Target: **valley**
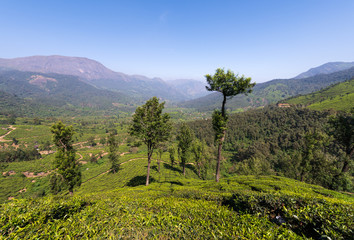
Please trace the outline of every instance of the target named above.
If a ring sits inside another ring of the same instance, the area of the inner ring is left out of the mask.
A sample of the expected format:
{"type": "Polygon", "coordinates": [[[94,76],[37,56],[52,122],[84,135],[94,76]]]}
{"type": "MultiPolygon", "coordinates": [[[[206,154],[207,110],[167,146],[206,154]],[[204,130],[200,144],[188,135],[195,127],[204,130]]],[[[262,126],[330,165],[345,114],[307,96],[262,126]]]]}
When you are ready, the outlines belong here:
{"type": "Polygon", "coordinates": [[[145,77],[114,72],[94,60],[56,56],[22,58],[9,61],[0,58],[0,238],[97,239],[107,238],[140,239],[152,238],[165,239],[321,239],[350,239],[353,234],[354,199],[353,194],[353,158],[350,152],[353,146],[353,86],[354,70],[351,64],[336,64],[316,69],[292,79],[274,80],[256,85],[251,94],[233,97],[226,105],[227,118],[221,155],[220,182],[215,182],[215,171],[218,141],[215,136],[212,110],[221,108],[222,96],[216,92],[205,96],[205,84],[191,80],[180,81],[169,84],[161,79],[149,79],[145,77]],[[141,138],[131,134],[135,112],[151,97],[156,95],[158,101],[166,102],[162,113],[167,113],[171,126],[168,139],[157,144],[151,157],[150,184],[146,186],[149,149],[141,138]],[[59,122],[72,127],[73,135],[70,142],[80,174],[80,181],[71,195],[64,180],[58,181],[58,153],[61,149],[54,145],[52,127],[59,122]],[[180,141],[182,128],[190,129],[190,149],[183,155],[180,141]],[[117,160],[117,172],[112,170],[112,148],[117,160]],[[281,107],[275,103],[287,103],[289,107],[281,107]],[[112,138],[117,144],[113,149],[112,138]]]}

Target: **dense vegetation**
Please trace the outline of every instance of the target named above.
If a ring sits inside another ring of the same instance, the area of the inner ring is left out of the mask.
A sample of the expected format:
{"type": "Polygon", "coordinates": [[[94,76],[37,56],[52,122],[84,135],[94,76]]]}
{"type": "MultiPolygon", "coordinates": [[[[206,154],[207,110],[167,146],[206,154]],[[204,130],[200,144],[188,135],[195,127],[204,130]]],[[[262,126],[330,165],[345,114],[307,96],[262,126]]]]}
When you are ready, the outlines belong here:
{"type": "MultiPolygon", "coordinates": [[[[231,154],[231,163],[225,162],[224,174],[275,174],[322,185],[328,188],[346,190],[352,190],[353,185],[352,181],[351,173],[342,173],[341,171],[346,157],[337,142],[330,138],[328,121],[331,112],[322,112],[293,107],[289,108],[281,108],[273,106],[262,109],[249,111],[242,113],[231,115],[229,121],[226,140],[224,149],[231,154]],[[312,149],[309,148],[311,141],[315,141],[312,149]]],[[[205,139],[209,145],[213,145],[214,141],[214,136],[211,124],[211,120],[200,120],[189,123],[198,138],[205,139]]]]}
{"type": "Polygon", "coordinates": [[[298,105],[302,105],[307,107],[311,109],[318,110],[333,109],[350,112],[353,107],[354,97],[354,79],[336,84],[328,87],[319,91],[315,92],[305,95],[298,96],[281,101],[291,104],[298,105]]]}
{"type": "Polygon", "coordinates": [[[0,89],[4,92],[1,92],[0,97],[1,106],[6,108],[5,112],[14,112],[21,116],[33,114],[37,116],[57,116],[78,114],[83,115],[92,115],[93,112],[107,114],[113,114],[120,111],[133,111],[135,105],[130,103],[133,101],[128,97],[121,93],[98,89],[88,84],[81,81],[76,77],[72,76],[56,74],[47,74],[16,71],[0,71],[0,89]]]}

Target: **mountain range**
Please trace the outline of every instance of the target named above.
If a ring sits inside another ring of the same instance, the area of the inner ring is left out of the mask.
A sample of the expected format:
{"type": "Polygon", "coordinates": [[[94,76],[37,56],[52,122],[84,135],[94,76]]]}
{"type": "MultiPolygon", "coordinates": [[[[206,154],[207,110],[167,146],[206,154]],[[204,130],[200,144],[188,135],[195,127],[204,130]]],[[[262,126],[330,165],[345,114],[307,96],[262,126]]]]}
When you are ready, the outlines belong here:
{"type": "MultiPolygon", "coordinates": [[[[245,109],[264,106],[268,104],[275,103],[281,100],[301,94],[305,94],[320,90],[333,84],[353,79],[354,77],[354,67],[349,68],[351,64],[343,63],[343,67],[339,67],[336,69],[341,69],[345,68],[345,70],[337,71],[327,74],[322,73],[327,71],[326,65],[327,66],[332,64],[323,65],[317,68],[313,68],[311,72],[315,71],[319,73],[305,78],[277,79],[262,83],[256,84],[251,94],[245,95],[244,94],[238,95],[227,102],[227,107],[232,110],[241,109],[245,109]]],[[[187,101],[179,104],[182,107],[193,108],[202,111],[210,111],[221,106],[222,98],[221,93],[216,92],[200,98],[187,101]]],[[[306,75],[305,73],[299,75],[306,75]]]]}
{"type": "Polygon", "coordinates": [[[195,88],[195,81],[188,80],[184,80],[184,90],[177,89],[174,84],[170,84],[159,78],[150,78],[140,75],[129,75],[122,73],[112,71],[97,61],[86,58],[78,57],[55,56],[36,56],[8,59],[0,59],[0,67],[3,69],[13,69],[23,71],[45,73],[52,73],[76,76],[80,80],[96,87],[96,88],[119,92],[140,99],[145,100],[153,96],[156,96],[168,101],[179,101],[193,98],[193,96],[202,96],[205,91],[203,88],[195,88]],[[185,91],[187,89],[191,88],[191,91],[185,91]],[[191,84],[189,88],[188,84],[191,84]],[[189,94],[191,92],[194,94],[189,94]]]}
{"type": "MultiPolygon", "coordinates": [[[[76,108],[96,110],[109,109],[113,111],[122,110],[130,110],[154,95],[169,103],[179,103],[179,107],[193,108],[200,111],[208,111],[220,107],[221,97],[220,93],[208,93],[205,88],[205,83],[196,80],[182,79],[167,82],[159,78],[150,78],[139,75],[128,75],[123,73],[112,71],[97,61],[86,58],[58,56],[34,56],[10,59],[0,59],[0,106],[11,106],[11,109],[16,109],[16,102],[19,109],[31,109],[62,108],[74,110],[76,108]]],[[[232,110],[264,106],[300,94],[304,94],[319,90],[332,84],[349,80],[354,78],[354,62],[331,62],[311,69],[291,79],[277,79],[256,85],[252,94],[236,96],[228,102],[227,107],[232,110]]]]}

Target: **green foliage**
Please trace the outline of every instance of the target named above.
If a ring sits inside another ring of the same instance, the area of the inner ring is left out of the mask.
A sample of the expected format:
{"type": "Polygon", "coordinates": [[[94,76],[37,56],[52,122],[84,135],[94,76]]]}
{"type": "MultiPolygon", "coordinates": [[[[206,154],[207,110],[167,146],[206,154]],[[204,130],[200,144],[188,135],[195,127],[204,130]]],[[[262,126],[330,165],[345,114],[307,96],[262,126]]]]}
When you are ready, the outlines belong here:
{"type": "Polygon", "coordinates": [[[76,159],[76,154],[72,144],[72,139],[74,132],[72,126],[67,127],[60,121],[51,127],[51,131],[53,134],[53,141],[57,149],[55,160],[55,168],[57,168],[57,172],[62,178],[68,186],[68,191],[72,194],[74,186],[81,186],[81,175],[80,166],[76,159]]]}
{"type": "Polygon", "coordinates": [[[215,132],[215,139],[218,144],[217,164],[216,169],[216,182],[218,182],[220,177],[221,153],[222,149],[222,145],[225,139],[226,129],[228,119],[225,107],[226,107],[226,102],[228,98],[230,99],[235,96],[242,93],[246,94],[252,92],[252,89],[255,85],[255,83],[250,83],[251,78],[246,78],[243,76],[239,77],[229,70],[225,73],[223,69],[218,68],[213,76],[205,75],[207,81],[210,86],[206,86],[208,91],[217,91],[223,93],[223,99],[221,109],[220,111],[215,110],[212,116],[212,120],[213,128],[215,132]]]}
{"type": "Polygon", "coordinates": [[[111,172],[114,173],[118,172],[119,168],[119,154],[118,156],[119,143],[117,139],[113,133],[111,133],[108,138],[107,140],[108,150],[108,157],[111,163],[111,172]]]}
{"type": "Polygon", "coordinates": [[[353,206],[349,204],[342,204],[332,203],[322,199],[282,194],[256,193],[236,193],[230,198],[225,199],[224,204],[228,205],[238,212],[253,214],[258,214],[261,216],[266,217],[271,221],[290,229],[300,236],[304,236],[308,238],[318,239],[323,238],[346,239],[350,239],[354,233],[352,228],[353,220],[348,221],[348,216],[353,216],[354,212],[353,206]]]}
{"type": "Polygon", "coordinates": [[[345,153],[346,154],[346,158],[343,165],[342,172],[348,172],[353,162],[354,144],[354,114],[353,112],[350,114],[341,115],[331,118],[329,122],[331,128],[330,133],[334,138],[336,142],[345,153]]]}
{"type": "Polygon", "coordinates": [[[252,78],[245,78],[243,75],[239,77],[239,76],[234,74],[231,70],[229,70],[225,73],[224,69],[218,68],[215,73],[215,74],[211,76],[210,74],[205,75],[207,82],[210,85],[205,87],[209,91],[217,91],[222,93],[224,97],[232,97],[238,94],[245,93],[251,93],[252,91],[252,87],[254,87],[256,83],[250,83],[251,79],[252,78]]]}
{"type": "MultiPolygon", "coordinates": [[[[333,141],[327,135],[326,131],[328,123],[328,118],[332,112],[328,111],[320,112],[302,108],[290,107],[292,108],[279,108],[274,106],[270,106],[265,108],[236,114],[229,116],[228,128],[226,133],[228,137],[225,139],[224,148],[230,155],[228,164],[224,163],[224,167],[222,170],[224,175],[233,174],[276,174],[300,180],[302,170],[304,174],[303,179],[307,182],[321,185],[333,189],[339,189],[348,191],[352,191],[352,184],[351,171],[347,174],[340,174],[346,160],[344,147],[337,140],[333,141]],[[323,136],[323,147],[318,146],[313,151],[311,159],[306,157],[308,146],[305,135],[312,132],[323,136]],[[304,171],[306,167],[309,171],[304,171]]],[[[214,133],[212,127],[212,120],[198,120],[198,121],[188,123],[195,133],[197,138],[204,139],[209,146],[214,145],[214,133]]]]}
{"type": "Polygon", "coordinates": [[[4,148],[0,149],[0,162],[14,162],[29,161],[40,158],[41,156],[39,152],[33,147],[28,147],[24,148],[20,147],[16,149],[12,148],[4,148]]]}
{"type": "Polygon", "coordinates": [[[105,192],[92,190],[90,194],[78,194],[74,197],[47,197],[36,199],[16,199],[0,205],[0,235],[4,238],[27,238],[31,239],[46,238],[98,239],[119,238],[140,239],[144,238],[171,239],[208,239],[212,238],[231,239],[306,239],[310,237],[317,238],[325,235],[333,239],[350,239],[353,233],[353,197],[292,180],[278,177],[267,177],[239,176],[241,177],[225,178],[219,183],[180,178],[178,183],[172,184],[155,181],[148,187],[126,187],[105,192]]]}
{"type": "Polygon", "coordinates": [[[185,167],[188,155],[190,152],[192,145],[191,146],[193,139],[194,141],[194,135],[190,128],[184,123],[183,123],[176,138],[178,142],[178,150],[181,161],[181,163],[183,167],[183,173],[185,176],[185,167]]]}
{"type": "Polygon", "coordinates": [[[137,108],[133,117],[129,130],[130,135],[135,136],[145,143],[148,149],[148,162],[146,186],[149,184],[149,176],[151,157],[158,144],[162,142],[167,141],[170,135],[171,130],[172,126],[170,122],[170,118],[167,113],[161,114],[164,107],[164,102],[160,104],[158,98],[154,97],[149,100],[142,106],[137,108]]]}
{"type": "Polygon", "coordinates": [[[224,118],[220,110],[214,110],[212,117],[212,123],[213,129],[215,133],[215,142],[220,143],[221,139],[225,136],[225,131],[226,133],[227,127],[228,116],[226,113],[224,118]]]}
{"type": "MultiPolygon", "coordinates": [[[[263,83],[260,83],[255,86],[252,93],[247,96],[238,95],[229,101],[227,107],[232,110],[243,109],[255,108],[278,102],[278,101],[301,94],[306,94],[318,91],[333,84],[346,81],[349,79],[353,79],[354,75],[354,68],[353,68],[329,74],[323,74],[301,79],[277,79],[263,83]]],[[[193,108],[202,111],[211,111],[219,106],[219,102],[222,101],[222,96],[217,94],[212,94],[207,96],[179,104],[180,107],[193,108]]],[[[351,108],[353,101],[348,101],[353,97],[350,93],[348,100],[346,100],[347,96],[342,94],[342,96],[338,98],[335,105],[339,108],[343,101],[346,109],[351,108]]],[[[318,108],[322,110],[327,108],[318,108]]]]}
{"type": "Polygon", "coordinates": [[[196,138],[193,142],[191,150],[194,156],[195,164],[197,168],[199,178],[206,180],[207,174],[207,159],[209,158],[207,150],[207,145],[203,142],[197,139],[196,138]]]}
{"type": "Polygon", "coordinates": [[[173,168],[173,166],[175,162],[175,158],[176,150],[174,146],[172,144],[168,149],[170,159],[170,163],[173,168]]]}
{"type": "Polygon", "coordinates": [[[290,103],[291,104],[302,105],[315,110],[333,109],[338,110],[345,111],[349,112],[353,107],[354,97],[354,78],[353,80],[347,81],[333,85],[319,91],[310,93],[311,94],[297,96],[289,99],[283,100],[282,102],[290,103]]]}

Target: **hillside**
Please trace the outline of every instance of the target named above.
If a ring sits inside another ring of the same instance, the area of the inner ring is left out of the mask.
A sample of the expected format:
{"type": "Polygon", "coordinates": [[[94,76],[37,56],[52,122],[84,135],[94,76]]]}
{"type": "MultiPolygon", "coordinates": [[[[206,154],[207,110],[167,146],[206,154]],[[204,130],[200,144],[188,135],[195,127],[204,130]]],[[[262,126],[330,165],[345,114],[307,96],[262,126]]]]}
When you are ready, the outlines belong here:
{"type": "Polygon", "coordinates": [[[354,106],[354,79],[349,81],[344,82],[333,85],[319,91],[309,94],[286,99],[282,101],[291,104],[298,105],[302,105],[307,107],[311,109],[317,110],[332,109],[349,112],[354,106]]]}
{"type": "MultiPolygon", "coordinates": [[[[112,71],[97,61],[86,58],[77,57],[55,56],[33,56],[28,57],[9,59],[0,59],[0,68],[15,69],[15,70],[32,72],[47,73],[45,74],[54,73],[64,75],[68,75],[77,76],[80,80],[90,84],[98,88],[111,90],[126,93],[127,95],[134,96],[141,99],[147,99],[153,96],[157,96],[166,100],[174,101],[186,99],[186,94],[182,94],[175,88],[159,78],[150,78],[139,75],[129,75],[122,73],[112,71]]],[[[189,95],[187,99],[191,99],[189,95]]]]}
{"type": "MultiPolygon", "coordinates": [[[[76,239],[87,238],[127,238],[131,239],[154,238],[207,239],[214,237],[232,239],[272,239],[276,238],[297,239],[318,238],[325,235],[333,239],[349,239],[353,230],[353,196],[328,190],[323,188],[276,176],[243,176],[223,178],[219,183],[194,179],[195,175],[188,169],[187,178],[182,177],[178,169],[164,163],[160,175],[154,169],[152,174],[154,181],[149,187],[141,186],[140,177],[145,171],[146,159],[128,161],[124,161],[118,174],[99,174],[106,170],[102,167],[108,159],[104,158],[97,164],[86,164],[83,168],[83,172],[96,171],[97,177],[90,178],[86,176],[81,188],[77,189],[74,197],[62,196],[49,196],[32,199],[12,199],[0,205],[0,222],[1,236],[8,238],[16,237],[33,239],[38,238],[72,238],[76,239]]],[[[35,182],[43,184],[45,177],[37,177],[35,182]]],[[[5,178],[18,178],[20,183],[26,179],[13,175],[5,178]]],[[[33,187],[23,188],[30,191],[36,188],[36,183],[32,183],[33,187]]],[[[155,161],[152,168],[156,169],[155,161]]]]}
{"type": "MultiPolygon", "coordinates": [[[[73,145],[76,150],[76,159],[81,163],[82,185],[74,189],[74,197],[68,196],[64,185],[63,192],[57,193],[56,187],[52,189],[55,153],[51,141],[50,127],[56,119],[50,118],[41,120],[17,118],[15,124],[0,124],[0,168],[2,175],[0,179],[0,238],[10,239],[14,238],[99,239],[115,238],[138,239],[146,238],[203,239],[217,238],[228,239],[318,239],[325,236],[332,239],[349,239],[353,233],[354,198],[351,193],[338,192],[284,177],[299,178],[303,169],[307,168],[304,181],[348,191],[345,185],[347,179],[337,175],[341,164],[341,157],[337,157],[339,146],[333,143],[329,146],[336,154],[329,151],[323,156],[320,148],[315,150],[313,159],[301,158],[306,152],[306,135],[314,129],[320,134],[327,122],[328,112],[321,112],[305,109],[270,107],[231,115],[226,139],[221,181],[216,184],[214,179],[215,157],[213,147],[209,145],[210,155],[205,155],[203,177],[198,177],[198,167],[192,155],[187,160],[186,173],[184,177],[178,158],[172,165],[168,152],[163,152],[161,157],[155,152],[152,157],[150,176],[151,184],[146,188],[147,149],[128,134],[126,120],[113,117],[64,118],[66,125],[73,125],[76,133],[73,138],[73,145]],[[119,146],[119,171],[111,174],[106,138],[114,131],[121,142],[119,146]],[[158,172],[158,159],[162,167],[158,172]]],[[[189,122],[198,137],[208,142],[214,139],[210,120],[189,122]]],[[[177,144],[171,141],[168,146],[177,144]]]]}
{"type": "Polygon", "coordinates": [[[8,106],[14,111],[22,112],[27,114],[36,113],[35,109],[41,108],[42,114],[47,114],[54,109],[66,109],[73,111],[85,108],[88,110],[109,110],[107,109],[123,110],[132,102],[129,97],[124,94],[96,88],[79,80],[78,78],[74,76],[55,74],[44,74],[32,72],[13,71],[0,71],[0,90],[7,94],[0,97],[2,107],[8,106]],[[35,105],[28,109],[24,106],[35,105]]]}
{"type": "Polygon", "coordinates": [[[295,78],[297,79],[306,78],[321,74],[328,74],[336,72],[341,71],[354,67],[354,62],[329,62],[317,67],[309,69],[309,70],[296,76],[295,78]]]}
{"type": "MultiPolygon", "coordinates": [[[[253,93],[247,96],[243,95],[239,95],[235,97],[227,102],[227,107],[232,110],[258,107],[277,102],[284,99],[301,94],[305,94],[317,91],[330,85],[340,82],[346,81],[354,77],[354,67],[349,69],[329,74],[322,74],[306,78],[298,79],[278,79],[263,83],[257,84],[253,89],[253,93]]],[[[220,93],[213,93],[201,98],[184,102],[179,105],[182,107],[194,108],[201,111],[210,111],[216,108],[220,108],[222,100],[222,97],[220,93]]]]}

